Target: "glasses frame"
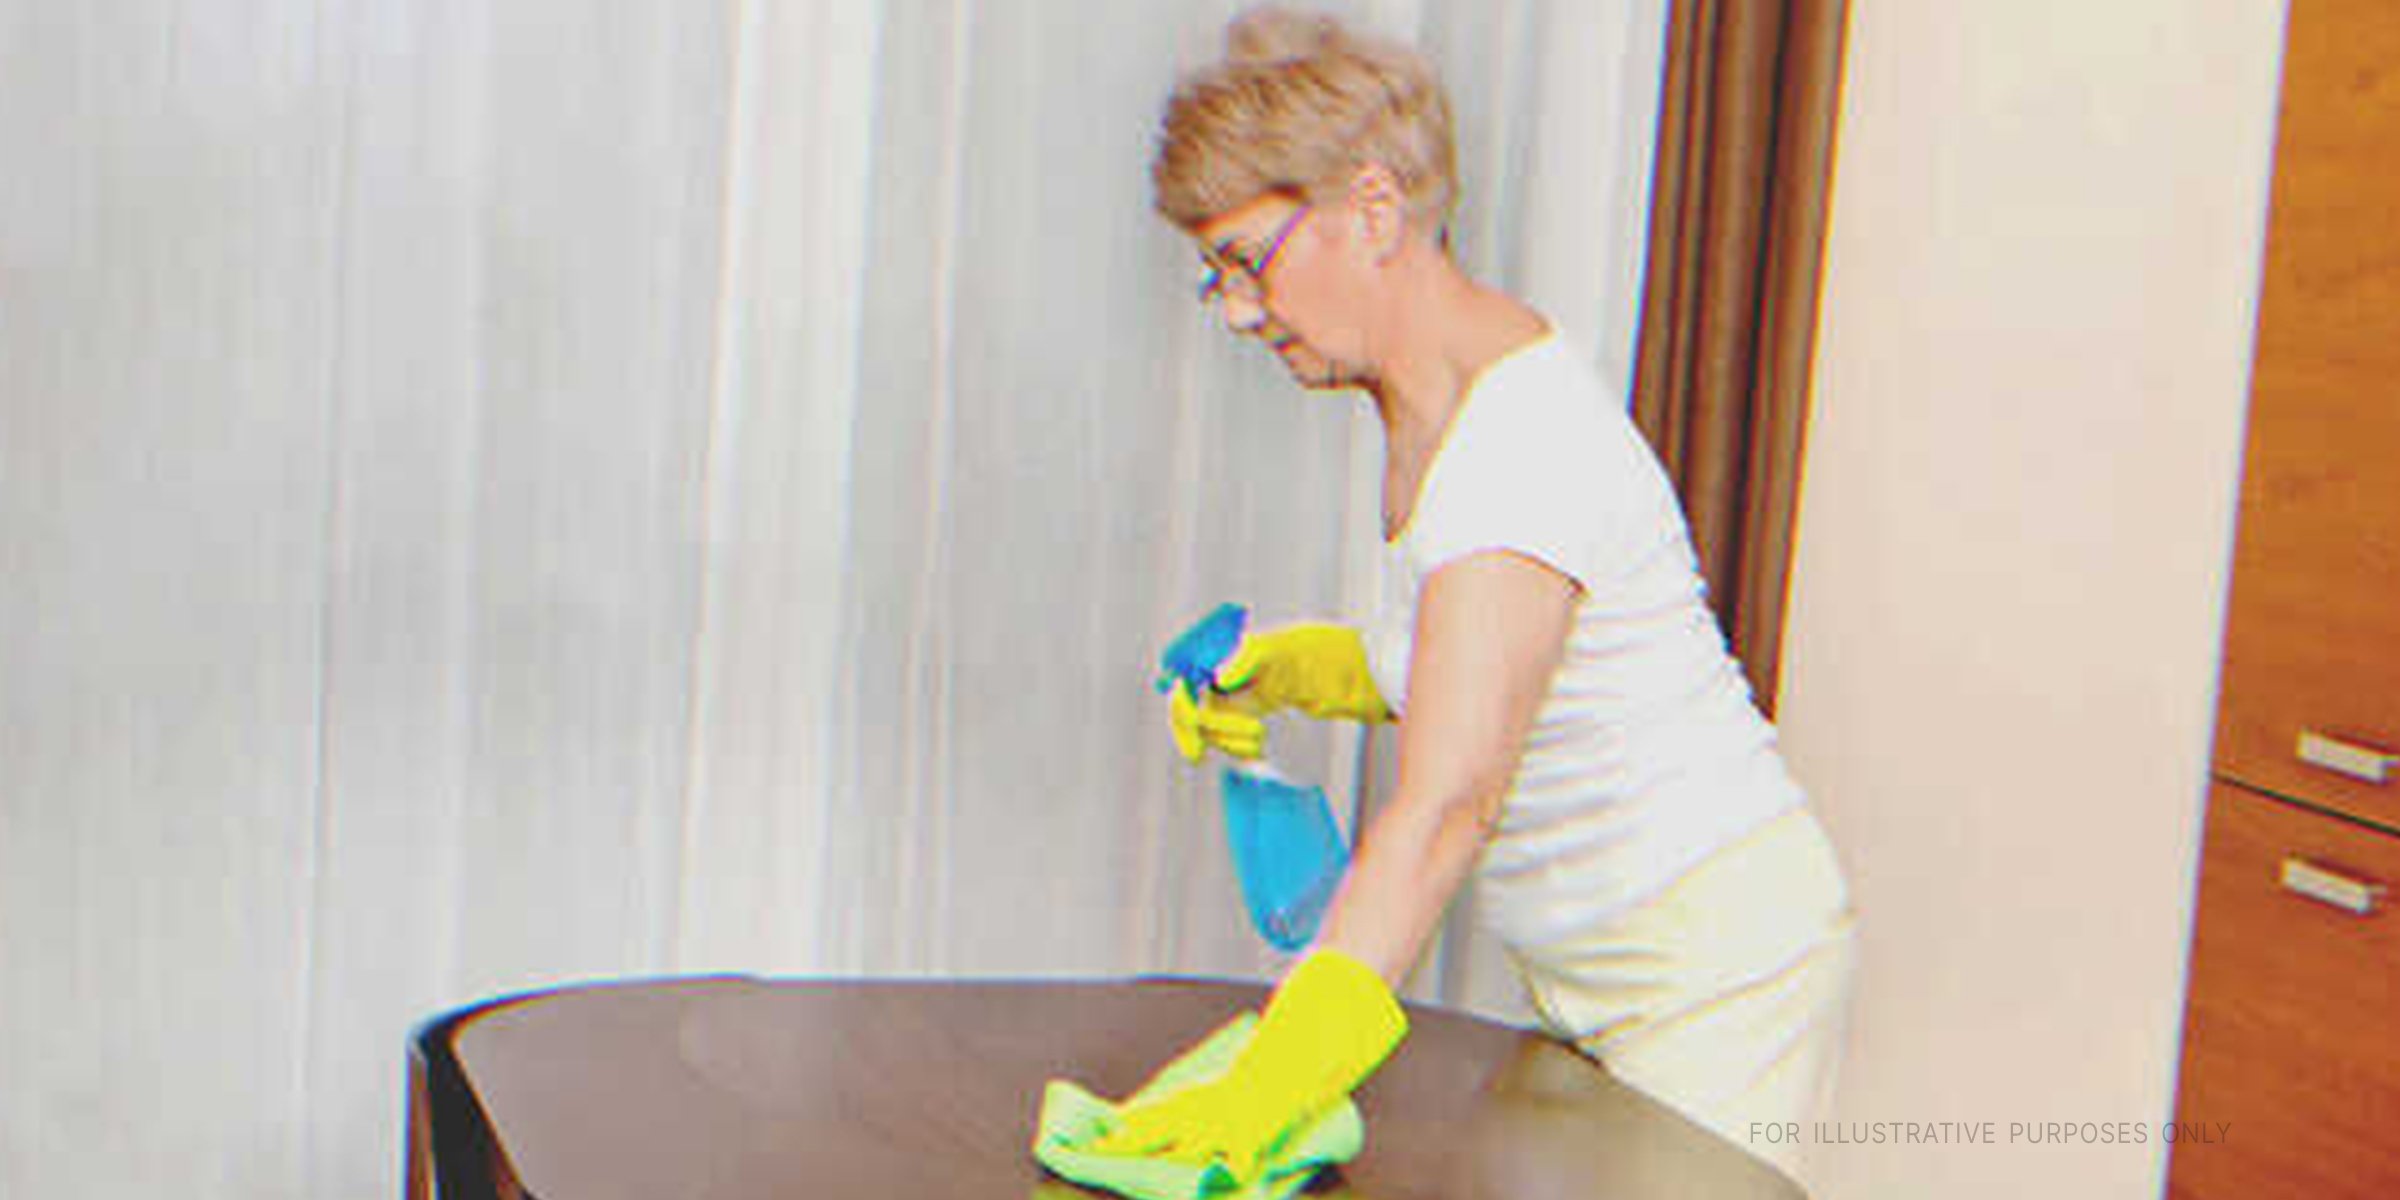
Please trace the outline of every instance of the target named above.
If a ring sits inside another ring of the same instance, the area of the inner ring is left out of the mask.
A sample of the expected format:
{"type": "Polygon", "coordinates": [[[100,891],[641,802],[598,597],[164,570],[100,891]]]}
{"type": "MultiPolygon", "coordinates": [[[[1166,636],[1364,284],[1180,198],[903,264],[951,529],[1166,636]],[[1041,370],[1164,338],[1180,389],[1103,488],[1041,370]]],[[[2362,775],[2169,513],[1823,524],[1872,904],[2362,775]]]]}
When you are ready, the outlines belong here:
{"type": "Polygon", "coordinates": [[[1255,266],[1229,254],[1221,255],[1204,250],[1200,254],[1203,272],[1197,286],[1197,300],[1204,306],[1236,290],[1233,285],[1238,278],[1244,284],[1238,290],[1244,300],[1254,303],[1262,302],[1266,293],[1266,276],[1281,249],[1297,226],[1311,210],[1312,205],[1303,200],[1280,225],[1255,266]]]}

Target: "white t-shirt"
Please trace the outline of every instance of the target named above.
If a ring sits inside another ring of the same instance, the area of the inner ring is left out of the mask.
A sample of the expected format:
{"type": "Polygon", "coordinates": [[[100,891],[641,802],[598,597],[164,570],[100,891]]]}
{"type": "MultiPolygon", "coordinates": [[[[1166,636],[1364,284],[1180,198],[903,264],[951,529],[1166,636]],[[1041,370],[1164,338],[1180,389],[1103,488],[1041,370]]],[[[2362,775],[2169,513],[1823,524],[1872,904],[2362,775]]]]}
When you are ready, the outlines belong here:
{"type": "Polygon", "coordinates": [[[1513,550],[1549,565],[1581,585],[1571,632],[1476,876],[1482,916],[1517,954],[1534,957],[1653,895],[1708,854],[1803,801],[1710,610],[1678,499],[1650,447],[1597,373],[1553,332],[1489,365],[1473,382],[1425,475],[1408,523],[1386,547],[1386,592],[1366,636],[1378,688],[1397,710],[1404,704],[1416,598],[1425,580],[1442,565],[1482,550],[1513,550]]]}

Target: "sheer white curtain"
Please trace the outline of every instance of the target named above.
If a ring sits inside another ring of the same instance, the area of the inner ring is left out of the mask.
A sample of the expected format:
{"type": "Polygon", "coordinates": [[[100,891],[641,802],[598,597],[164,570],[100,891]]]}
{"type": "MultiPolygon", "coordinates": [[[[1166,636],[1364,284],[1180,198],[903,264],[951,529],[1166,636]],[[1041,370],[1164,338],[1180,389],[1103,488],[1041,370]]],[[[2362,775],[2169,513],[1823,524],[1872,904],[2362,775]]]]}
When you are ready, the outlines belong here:
{"type": "MultiPolygon", "coordinates": [[[[1191,304],[1189,249],[1147,212],[1145,168],[1154,117],[1176,65],[1207,55],[1233,5],[1083,0],[685,3],[0,0],[0,167],[0,449],[0,1127],[0,1195],[389,1195],[398,1187],[402,1039],[412,1021],[493,993],[601,976],[688,971],[1025,974],[1270,968],[1241,921],[1208,778],[1171,757],[1148,682],[1161,643],[1221,598],[1249,601],[1265,620],[1332,612],[1368,593],[1377,439],[1352,402],[1301,395],[1191,304]]],[[[1457,244],[1473,269],[1537,301],[1622,377],[1630,356],[1663,0],[1425,0],[1329,6],[1428,47],[1458,98],[1467,180],[1457,244]]],[[[1362,757],[1351,738],[1282,729],[1283,758],[1347,796],[1362,757]]],[[[1489,1007],[1508,989],[1470,945],[1451,945],[1419,990],[1489,1007]]]]}

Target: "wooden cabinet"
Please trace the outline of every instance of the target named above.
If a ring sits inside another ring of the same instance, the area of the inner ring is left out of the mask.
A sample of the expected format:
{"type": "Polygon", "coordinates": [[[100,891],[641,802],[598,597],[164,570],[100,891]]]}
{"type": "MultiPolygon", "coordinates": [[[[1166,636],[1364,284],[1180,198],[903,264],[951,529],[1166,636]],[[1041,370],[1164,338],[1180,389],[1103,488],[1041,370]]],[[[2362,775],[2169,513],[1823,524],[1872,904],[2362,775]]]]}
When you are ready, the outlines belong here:
{"type": "Polygon", "coordinates": [[[2215,775],[2204,831],[2176,1121],[2219,1137],[2170,1149],[2170,1198],[2400,1197],[2400,917],[2379,885],[2400,883],[2400,135],[2400,5],[2386,0],[2292,0],[2216,742],[2215,775]]]}
{"type": "Polygon", "coordinates": [[[2400,1193],[2400,1012],[2400,923],[2385,896],[2369,916],[2344,906],[2368,885],[2400,881],[2400,839],[2227,784],[2212,789],[2195,931],[2176,1120],[2204,1140],[2180,1142],[2172,1150],[2170,1196],[2182,1200],[2244,1197],[2385,1200],[2400,1193]]]}
{"type": "Polygon", "coordinates": [[[2376,755],[2400,755],[2400,6],[2386,0],[2294,0],[2291,10],[2231,599],[2216,757],[2219,773],[2273,793],[2306,796],[2400,828],[2400,761],[2391,762],[2380,785],[2302,762],[2296,750],[2304,731],[2376,755]]]}

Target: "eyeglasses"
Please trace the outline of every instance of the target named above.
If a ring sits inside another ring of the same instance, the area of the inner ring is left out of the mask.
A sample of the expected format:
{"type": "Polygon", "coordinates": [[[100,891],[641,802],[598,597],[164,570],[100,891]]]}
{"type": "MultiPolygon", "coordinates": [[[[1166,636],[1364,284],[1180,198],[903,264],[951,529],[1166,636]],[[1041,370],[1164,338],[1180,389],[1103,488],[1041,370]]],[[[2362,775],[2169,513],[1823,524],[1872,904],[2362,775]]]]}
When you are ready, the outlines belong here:
{"type": "Polygon", "coordinates": [[[1197,286],[1198,301],[1204,306],[1222,296],[1233,295],[1252,303],[1261,302],[1264,294],[1264,278],[1285,241],[1309,211],[1309,205],[1303,203],[1294,209],[1277,230],[1254,266],[1230,255],[1221,258],[1205,250],[1201,253],[1202,273],[1197,286]]]}

